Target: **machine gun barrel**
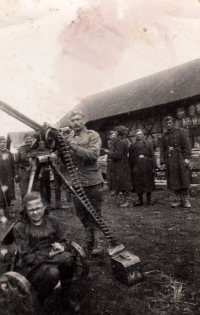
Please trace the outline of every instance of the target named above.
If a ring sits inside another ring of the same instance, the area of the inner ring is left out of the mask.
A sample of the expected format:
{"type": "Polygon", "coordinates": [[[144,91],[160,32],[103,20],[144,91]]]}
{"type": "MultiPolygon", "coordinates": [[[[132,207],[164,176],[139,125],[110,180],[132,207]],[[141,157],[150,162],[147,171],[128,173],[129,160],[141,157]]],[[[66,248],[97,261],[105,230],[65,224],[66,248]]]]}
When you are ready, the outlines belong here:
{"type": "Polygon", "coordinates": [[[1,101],[0,102],[0,110],[1,110],[6,113],[10,116],[14,117],[15,118],[28,126],[37,131],[41,130],[42,129],[42,125],[39,124],[22,114],[15,109],[12,108],[12,107],[1,101]]]}

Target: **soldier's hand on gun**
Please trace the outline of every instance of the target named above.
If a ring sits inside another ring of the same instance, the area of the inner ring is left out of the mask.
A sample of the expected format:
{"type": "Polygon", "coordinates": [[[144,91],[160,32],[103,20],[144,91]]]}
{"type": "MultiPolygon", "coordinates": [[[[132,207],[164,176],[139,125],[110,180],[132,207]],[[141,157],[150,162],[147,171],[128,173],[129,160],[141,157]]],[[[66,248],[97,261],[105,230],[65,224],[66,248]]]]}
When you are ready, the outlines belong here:
{"type": "Polygon", "coordinates": [[[105,148],[102,149],[102,150],[105,154],[109,153],[109,150],[105,148]]]}
{"type": "Polygon", "coordinates": [[[70,137],[69,136],[68,142],[69,148],[74,151],[76,151],[77,144],[74,138],[70,137]]]}
{"type": "Polygon", "coordinates": [[[60,244],[61,243],[56,242],[52,244],[52,247],[54,251],[64,251],[65,249],[63,248],[65,247],[60,244]]]}
{"type": "Polygon", "coordinates": [[[64,246],[63,246],[59,243],[56,242],[52,244],[52,249],[50,253],[49,252],[49,257],[51,258],[64,251],[65,250],[64,246]]]}
{"type": "Polygon", "coordinates": [[[3,192],[6,192],[8,190],[8,186],[4,185],[2,187],[3,192]]]}

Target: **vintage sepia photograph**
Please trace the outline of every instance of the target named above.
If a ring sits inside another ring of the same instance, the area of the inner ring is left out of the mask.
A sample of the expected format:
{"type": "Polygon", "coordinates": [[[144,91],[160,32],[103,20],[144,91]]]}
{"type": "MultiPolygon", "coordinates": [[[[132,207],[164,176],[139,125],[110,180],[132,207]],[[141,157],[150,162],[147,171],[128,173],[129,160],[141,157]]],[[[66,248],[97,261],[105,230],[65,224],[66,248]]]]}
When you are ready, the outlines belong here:
{"type": "Polygon", "coordinates": [[[200,0],[0,0],[0,315],[200,315],[200,0]]]}

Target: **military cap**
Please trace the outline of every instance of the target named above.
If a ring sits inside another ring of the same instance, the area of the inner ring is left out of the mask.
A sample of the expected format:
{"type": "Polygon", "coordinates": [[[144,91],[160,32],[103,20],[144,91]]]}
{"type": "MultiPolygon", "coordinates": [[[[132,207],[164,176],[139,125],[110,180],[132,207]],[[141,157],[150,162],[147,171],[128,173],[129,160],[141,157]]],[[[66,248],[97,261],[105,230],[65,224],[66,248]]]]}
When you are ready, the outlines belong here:
{"type": "Polygon", "coordinates": [[[174,118],[171,116],[169,115],[164,118],[164,123],[168,123],[166,122],[170,121],[174,122],[174,118]]]}
{"type": "Polygon", "coordinates": [[[24,139],[28,137],[32,137],[34,136],[30,133],[28,132],[24,134],[24,139]]]}
{"type": "Polygon", "coordinates": [[[116,131],[117,131],[119,135],[126,135],[127,131],[127,128],[124,126],[118,126],[117,128],[116,126],[116,131]]]}
{"type": "Polygon", "coordinates": [[[84,117],[84,115],[82,111],[78,109],[74,109],[74,110],[70,112],[69,120],[70,118],[70,121],[72,117],[78,115],[80,115],[84,117]]]}
{"type": "Polygon", "coordinates": [[[136,135],[138,132],[142,132],[143,135],[143,130],[141,129],[137,129],[135,132],[136,135]]]}

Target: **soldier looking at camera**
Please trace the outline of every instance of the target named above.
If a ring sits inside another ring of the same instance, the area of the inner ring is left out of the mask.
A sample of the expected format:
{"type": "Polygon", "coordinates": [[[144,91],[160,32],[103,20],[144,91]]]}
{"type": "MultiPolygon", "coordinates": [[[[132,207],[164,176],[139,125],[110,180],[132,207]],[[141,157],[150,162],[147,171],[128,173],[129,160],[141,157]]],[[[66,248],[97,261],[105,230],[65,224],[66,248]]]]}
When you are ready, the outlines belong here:
{"type": "Polygon", "coordinates": [[[190,208],[191,206],[188,195],[188,191],[190,186],[190,170],[189,166],[191,154],[191,146],[189,138],[187,134],[183,129],[175,127],[174,121],[171,116],[167,116],[164,121],[166,127],[166,131],[163,135],[161,139],[160,157],[161,165],[165,164],[166,168],[167,182],[167,188],[175,192],[176,197],[176,201],[171,204],[172,207],[181,207],[190,208]]]}
{"type": "Polygon", "coordinates": [[[19,147],[18,151],[16,155],[15,164],[15,178],[16,182],[19,182],[19,184],[21,192],[22,201],[27,192],[29,182],[30,172],[30,166],[28,154],[31,152],[33,143],[34,143],[34,139],[32,135],[30,133],[26,133],[24,136],[24,140],[25,144],[20,147],[19,147]]]}

